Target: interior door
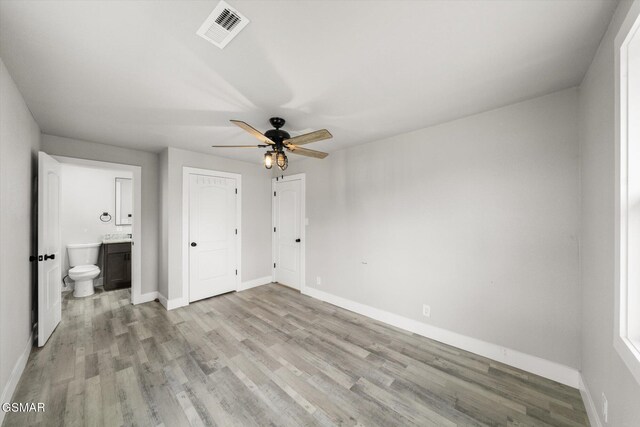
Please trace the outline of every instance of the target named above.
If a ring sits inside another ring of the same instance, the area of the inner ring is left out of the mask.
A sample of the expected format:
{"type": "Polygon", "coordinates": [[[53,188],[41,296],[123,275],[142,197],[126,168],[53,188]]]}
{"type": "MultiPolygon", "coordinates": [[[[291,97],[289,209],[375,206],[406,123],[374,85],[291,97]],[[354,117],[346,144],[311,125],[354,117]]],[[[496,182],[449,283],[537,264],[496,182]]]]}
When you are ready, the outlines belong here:
{"type": "Polygon", "coordinates": [[[43,152],[39,152],[38,163],[38,322],[38,346],[43,347],[61,320],[61,250],[60,227],[60,164],[55,160],[43,152]]]}
{"type": "Polygon", "coordinates": [[[302,182],[299,178],[294,180],[276,180],[274,201],[275,205],[274,214],[275,238],[274,253],[275,273],[275,281],[296,289],[300,289],[301,283],[301,238],[302,182]]]}
{"type": "Polygon", "coordinates": [[[238,234],[236,219],[236,179],[196,174],[189,174],[189,181],[189,293],[190,302],[236,290],[237,269],[236,250],[238,234]]]}

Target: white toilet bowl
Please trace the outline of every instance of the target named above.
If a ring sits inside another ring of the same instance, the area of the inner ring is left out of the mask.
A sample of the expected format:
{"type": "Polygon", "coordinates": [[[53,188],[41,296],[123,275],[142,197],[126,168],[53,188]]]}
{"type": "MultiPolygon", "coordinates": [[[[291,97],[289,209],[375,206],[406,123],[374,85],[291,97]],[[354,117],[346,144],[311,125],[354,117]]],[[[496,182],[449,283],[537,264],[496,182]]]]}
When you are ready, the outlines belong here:
{"type": "Polygon", "coordinates": [[[74,281],[74,297],[86,297],[94,294],[93,280],[100,274],[100,269],[95,265],[80,265],[69,270],[69,278],[74,281]]]}
{"type": "Polygon", "coordinates": [[[71,244],[67,245],[69,257],[69,263],[72,268],[68,272],[69,278],[74,281],[74,297],[86,297],[94,294],[94,287],[93,280],[100,274],[100,270],[97,265],[100,243],[90,243],[86,244],[71,244]]]}

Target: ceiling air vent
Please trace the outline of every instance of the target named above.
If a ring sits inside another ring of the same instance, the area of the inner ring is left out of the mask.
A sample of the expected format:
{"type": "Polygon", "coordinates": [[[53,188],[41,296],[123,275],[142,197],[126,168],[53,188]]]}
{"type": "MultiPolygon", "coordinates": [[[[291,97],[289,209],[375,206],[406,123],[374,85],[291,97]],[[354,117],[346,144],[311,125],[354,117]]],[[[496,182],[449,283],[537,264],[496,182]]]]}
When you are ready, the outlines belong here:
{"type": "Polygon", "coordinates": [[[224,1],[220,1],[212,12],[197,32],[198,35],[207,40],[221,49],[225,47],[250,21],[224,1]]]}

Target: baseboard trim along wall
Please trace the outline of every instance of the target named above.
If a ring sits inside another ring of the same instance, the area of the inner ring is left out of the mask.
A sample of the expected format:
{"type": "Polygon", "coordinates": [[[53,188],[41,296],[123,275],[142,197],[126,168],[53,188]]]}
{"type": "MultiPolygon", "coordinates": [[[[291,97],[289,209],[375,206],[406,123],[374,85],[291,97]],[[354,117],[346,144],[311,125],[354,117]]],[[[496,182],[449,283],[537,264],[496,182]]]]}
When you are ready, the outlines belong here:
{"type": "MultiPolygon", "coordinates": [[[[158,292],[153,299],[158,298],[161,304],[168,310],[172,310],[181,307],[186,306],[190,303],[181,297],[169,300],[164,296],[158,292]]],[[[244,282],[242,282],[240,287],[237,291],[242,291],[250,289],[259,286],[271,283],[272,275],[263,277],[244,282]]],[[[149,297],[152,293],[142,295],[143,299],[149,297]]]]}
{"type": "Polygon", "coordinates": [[[141,295],[136,298],[134,294],[132,303],[135,305],[136,304],[140,304],[149,302],[154,301],[154,300],[159,298],[159,294],[157,291],[153,291],[141,295]]]}
{"type": "Polygon", "coordinates": [[[188,305],[181,297],[179,298],[170,299],[170,300],[166,297],[159,293],[158,294],[157,299],[158,297],[160,303],[168,310],[172,310],[180,307],[188,305]]]}
{"type": "Polygon", "coordinates": [[[263,277],[243,282],[241,284],[239,291],[243,291],[246,290],[263,285],[268,284],[272,282],[272,277],[271,275],[263,277]]]}
{"type": "Polygon", "coordinates": [[[581,396],[585,405],[586,410],[589,420],[591,427],[603,427],[596,409],[596,406],[591,394],[584,381],[584,380],[581,374],[579,377],[579,388],[581,396]]]}
{"type": "MultiPolygon", "coordinates": [[[[9,379],[2,392],[0,403],[7,403],[11,402],[15,391],[19,381],[25,368],[33,346],[33,341],[34,337],[32,332],[19,358],[16,362],[9,378],[9,379]]],[[[0,410],[0,425],[2,425],[4,419],[5,413],[4,411],[0,410]]]]}
{"type": "Polygon", "coordinates": [[[158,294],[158,299],[161,304],[162,305],[166,308],[164,309],[168,309],[168,302],[167,298],[159,293],[158,294]]]}
{"type": "Polygon", "coordinates": [[[541,358],[480,340],[427,324],[334,295],[314,288],[306,287],[302,293],[337,306],[405,330],[482,356],[572,387],[578,389],[580,384],[578,370],[541,358]]]}

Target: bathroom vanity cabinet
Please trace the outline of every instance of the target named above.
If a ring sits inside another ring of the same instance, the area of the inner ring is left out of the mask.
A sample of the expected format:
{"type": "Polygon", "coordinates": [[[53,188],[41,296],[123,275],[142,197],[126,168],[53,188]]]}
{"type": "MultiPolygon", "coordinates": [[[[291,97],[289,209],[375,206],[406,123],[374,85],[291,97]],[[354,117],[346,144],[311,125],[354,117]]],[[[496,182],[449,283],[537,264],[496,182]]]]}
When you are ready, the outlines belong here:
{"type": "Polygon", "coordinates": [[[118,243],[105,243],[103,246],[103,284],[104,290],[113,290],[131,287],[131,242],[120,242],[118,243]]]}

